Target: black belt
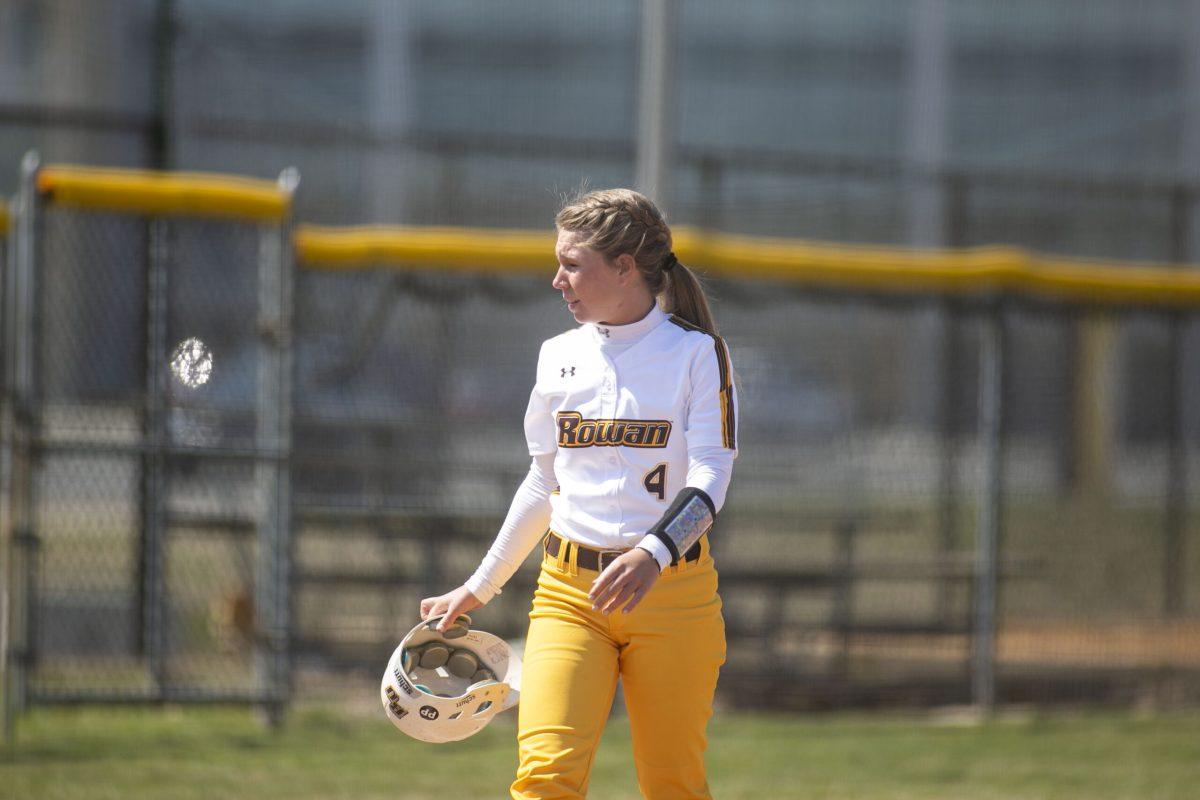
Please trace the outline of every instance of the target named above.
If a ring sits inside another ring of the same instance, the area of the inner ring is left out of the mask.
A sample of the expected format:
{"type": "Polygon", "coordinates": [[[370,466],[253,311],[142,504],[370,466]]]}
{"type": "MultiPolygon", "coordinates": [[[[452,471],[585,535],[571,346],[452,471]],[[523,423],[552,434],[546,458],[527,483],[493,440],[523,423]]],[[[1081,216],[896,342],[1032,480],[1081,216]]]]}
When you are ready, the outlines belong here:
{"type": "MultiPolygon", "coordinates": [[[[576,563],[580,568],[598,571],[602,571],[624,552],[601,551],[573,543],[577,552],[576,563]]],[[[545,552],[552,557],[557,557],[564,539],[550,530],[545,538],[545,552]]],[[[684,555],[684,561],[689,562],[699,561],[702,546],[698,540],[684,555]]]]}

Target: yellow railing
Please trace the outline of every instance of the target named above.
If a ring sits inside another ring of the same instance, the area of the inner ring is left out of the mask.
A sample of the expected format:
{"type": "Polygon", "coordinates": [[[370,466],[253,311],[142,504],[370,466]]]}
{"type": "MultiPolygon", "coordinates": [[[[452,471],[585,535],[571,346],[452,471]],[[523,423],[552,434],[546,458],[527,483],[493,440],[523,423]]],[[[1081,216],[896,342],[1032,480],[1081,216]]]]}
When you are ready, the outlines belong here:
{"type": "Polygon", "coordinates": [[[385,265],[394,267],[459,269],[494,272],[527,273],[545,272],[553,261],[555,239],[554,232],[495,229],[480,229],[441,227],[392,227],[388,226],[332,227],[301,225],[296,230],[294,243],[298,260],[307,267],[327,269],[355,269],[385,265]]]}
{"type": "Polygon", "coordinates": [[[165,172],[144,170],[107,169],[60,165],[43,168],[37,175],[37,191],[57,205],[159,215],[189,215],[239,218],[265,222],[282,220],[289,209],[290,195],[274,182],[237,176],[201,173],[165,172]]]}
{"type": "MultiPolygon", "coordinates": [[[[755,238],[680,227],[675,230],[675,250],[680,260],[709,274],[735,279],[788,281],[822,288],[894,293],[964,295],[1009,292],[1045,299],[1108,305],[1200,306],[1200,272],[1187,268],[1048,257],[1009,247],[929,251],[819,243],[800,240],[755,238]]],[[[553,232],[457,228],[391,227],[327,227],[303,225],[296,230],[295,245],[298,260],[307,267],[321,269],[352,269],[378,266],[419,269],[425,268],[549,274],[553,267],[553,232]]]]}
{"type": "MultiPolygon", "coordinates": [[[[1010,247],[928,251],[872,246],[853,246],[788,239],[758,238],[680,227],[675,230],[675,250],[681,261],[708,274],[734,279],[786,281],[827,289],[872,292],[966,296],[1005,292],[1036,298],[1100,305],[1148,305],[1170,307],[1200,307],[1200,270],[1156,264],[1137,264],[1046,256],[1010,247]]],[[[341,270],[374,267],[465,270],[492,273],[549,274],[553,269],[554,232],[473,228],[380,226],[338,227],[300,225],[294,239],[297,260],[308,268],[341,270]]],[[[228,175],[97,168],[55,165],[41,169],[36,180],[39,192],[54,204],[148,214],[220,216],[266,222],[281,221],[290,212],[291,194],[275,182],[228,175]]],[[[0,234],[8,227],[7,211],[0,208],[0,234]]]]}

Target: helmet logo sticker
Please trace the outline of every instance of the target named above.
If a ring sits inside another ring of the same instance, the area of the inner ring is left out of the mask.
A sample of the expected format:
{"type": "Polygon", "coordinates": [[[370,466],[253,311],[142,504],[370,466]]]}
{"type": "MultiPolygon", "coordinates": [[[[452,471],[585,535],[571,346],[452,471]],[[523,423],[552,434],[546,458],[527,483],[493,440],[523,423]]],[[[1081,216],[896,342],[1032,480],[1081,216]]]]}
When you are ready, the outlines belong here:
{"type": "Polygon", "coordinates": [[[416,697],[416,692],[405,678],[402,672],[397,668],[394,672],[397,682],[403,691],[411,697],[416,697]]]}

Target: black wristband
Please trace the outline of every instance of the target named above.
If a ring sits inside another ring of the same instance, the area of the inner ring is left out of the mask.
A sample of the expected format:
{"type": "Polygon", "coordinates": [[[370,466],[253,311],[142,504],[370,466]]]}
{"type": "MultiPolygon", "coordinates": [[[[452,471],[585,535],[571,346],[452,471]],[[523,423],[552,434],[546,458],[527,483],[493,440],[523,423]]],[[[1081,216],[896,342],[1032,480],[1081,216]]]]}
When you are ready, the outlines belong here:
{"type": "Polygon", "coordinates": [[[663,515],[647,532],[662,541],[672,556],[671,565],[677,564],[683,554],[711,528],[716,516],[715,504],[705,491],[693,487],[685,487],[676,497],[663,515]]]}

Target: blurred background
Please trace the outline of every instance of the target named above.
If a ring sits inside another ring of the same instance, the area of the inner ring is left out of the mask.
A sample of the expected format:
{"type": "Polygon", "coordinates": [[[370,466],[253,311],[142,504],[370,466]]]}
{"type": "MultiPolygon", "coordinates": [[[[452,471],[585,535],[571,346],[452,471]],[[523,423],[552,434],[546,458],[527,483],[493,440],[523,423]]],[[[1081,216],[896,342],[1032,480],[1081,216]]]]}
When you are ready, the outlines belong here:
{"type": "MultiPolygon", "coordinates": [[[[448,272],[430,264],[364,264],[347,270],[292,256],[292,224],[551,229],[555,209],[578,187],[639,186],[657,198],[673,224],[753,236],[879,247],[872,257],[884,265],[918,249],[1005,245],[1137,270],[1154,261],[1193,271],[1200,258],[1200,6],[1188,0],[804,0],[319,2],[0,0],[0,194],[16,197],[5,269],[5,512],[9,712],[41,703],[237,700],[280,709],[307,692],[378,672],[426,596],[457,586],[481,559],[527,466],[521,424],[540,341],[572,325],[551,288],[550,237],[539,274],[497,272],[482,254],[474,272],[448,272]],[[274,181],[289,166],[301,176],[289,217],[269,222],[58,205],[23,156],[32,149],[42,163],[222,172],[274,181]],[[212,348],[212,380],[184,386],[165,369],[172,347],[193,336],[212,348]]],[[[1185,305],[874,290],[722,274],[708,286],[741,383],[740,454],[727,507],[713,536],[731,648],[719,691],[725,705],[792,709],[1036,702],[1185,707],[1200,699],[1200,545],[1196,532],[1200,450],[1200,355],[1195,310],[1185,305]]],[[[536,556],[477,622],[509,638],[523,635],[536,556]]]]}

